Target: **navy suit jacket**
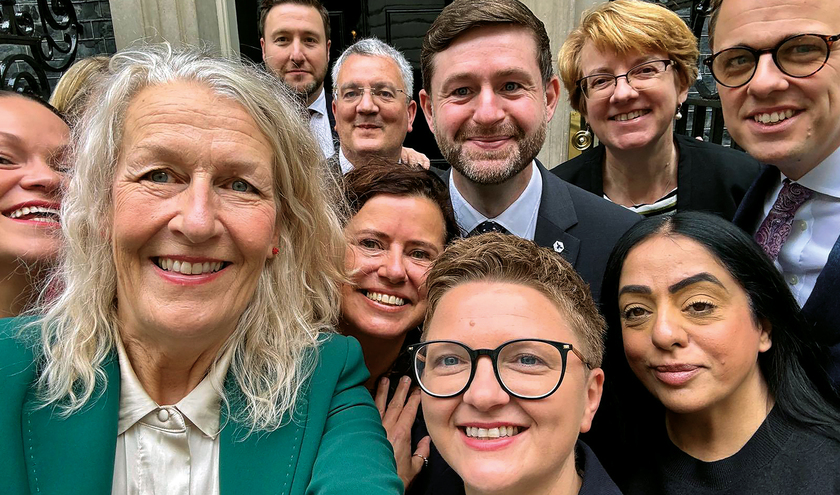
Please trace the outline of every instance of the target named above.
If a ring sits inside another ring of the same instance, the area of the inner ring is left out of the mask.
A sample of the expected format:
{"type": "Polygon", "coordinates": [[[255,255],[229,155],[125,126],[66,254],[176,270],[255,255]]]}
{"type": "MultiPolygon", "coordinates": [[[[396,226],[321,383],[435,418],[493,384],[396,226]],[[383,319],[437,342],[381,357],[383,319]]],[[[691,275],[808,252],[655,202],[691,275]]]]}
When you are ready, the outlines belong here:
{"type": "MultiPolygon", "coordinates": [[[[829,375],[836,389],[840,390],[840,237],[838,237],[820,274],[810,296],[802,308],[802,313],[811,326],[816,339],[822,344],[828,347],[831,354],[829,375]]],[[[765,166],[745,195],[743,200],[733,219],[734,223],[751,234],[755,231],[764,214],[763,209],[767,194],[777,185],[780,172],[775,166],[765,166]]]]}
{"type": "MultiPolygon", "coordinates": [[[[538,245],[558,251],[575,269],[588,285],[596,302],[600,300],[600,290],[606,264],[614,244],[632,225],[641,220],[641,216],[562,180],[547,170],[539,161],[535,160],[537,169],[541,175],[543,183],[534,240],[538,245]]],[[[448,185],[450,170],[440,174],[448,185]]]]}

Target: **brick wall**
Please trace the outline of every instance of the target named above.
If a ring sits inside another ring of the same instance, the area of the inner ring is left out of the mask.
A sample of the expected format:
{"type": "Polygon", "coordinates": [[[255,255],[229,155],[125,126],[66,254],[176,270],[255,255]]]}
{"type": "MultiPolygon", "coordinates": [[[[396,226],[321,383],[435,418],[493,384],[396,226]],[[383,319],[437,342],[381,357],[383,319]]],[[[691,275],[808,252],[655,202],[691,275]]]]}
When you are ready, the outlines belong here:
{"type": "MultiPolygon", "coordinates": [[[[100,0],[73,0],[72,3],[76,12],[77,20],[81,23],[82,27],[77,47],[76,60],[94,55],[115,53],[116,49],[109,2],[100,0]]],[[[17,0],[15,8],[17,12],[30,13],[38,33],[42,33],[41,24],[41,19],[37,6],[37,0],[17,0]]],[[[12,54],[26,52],[20,46],[0,44],[0,60],[12,54]]],[[[51,88],[54,87],[62,73],[46,71],[51,88]]],[[[54,33],[53,38],[57,41],[61,41],[63,36],[54,33]]]]}

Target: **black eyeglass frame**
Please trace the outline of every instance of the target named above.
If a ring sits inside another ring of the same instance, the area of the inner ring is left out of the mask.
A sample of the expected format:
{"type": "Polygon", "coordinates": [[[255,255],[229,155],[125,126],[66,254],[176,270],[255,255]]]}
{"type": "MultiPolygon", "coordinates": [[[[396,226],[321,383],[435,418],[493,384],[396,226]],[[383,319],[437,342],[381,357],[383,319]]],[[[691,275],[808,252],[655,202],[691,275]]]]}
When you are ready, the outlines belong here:
{"type": "Polygon", "coordinates": [[[806,78],[812,76],[821,70],[827,63],[831,55],[833,42],[840,40],[840,32],[836,35],[824,35],[812,33],[805,33],[791,36],[782,40],[773,48],[758,50],[742,45],[732,47],[722,50],[707,57],[703,60],[703,64],[708,67],[714,79],[723,86],[729,88],[739,88],[749,83],[756,73],[760,57],[766,53],[770,53],[777,68],[784,74],[793,78],[806,78]],[[785,44],[794,39],[805,36],[812,36],[823,40],[826,44],[826,56],[819,68],[806,75],[794,75],[787,72],[780,64],[778,57],[778,51],[785,44]],[[742,83],[735,85],[728,85],[721,81],[715,73],[713,66],[714,59],[726,52],[732,50],[743,50],[752,54],[755,60],[752,72],[748,78],[742,83]]]}
{"type": "Polygon", "coordinates": [[[614,92],[617,85],[618,79],[623,77],[634,90],[641,91],[633,86],[627,76],[636,69],[642,66],[653,63],[665,63],[662,73],[666,72],[669,66],[676,64],[673,60],[667,59],[660,59],[658,60],[649,60],[636,65],[623,74],[615,75],[607,73],[598,73],[583,77],[577,80],[576,84],[586,99],[591,99],[588,95],[588,91],[584,88],[583,83],[587,79],[595,77],[604,77],[608,76],[614,78],[613,93],[602,98],[603,99],[610,97],[614,92]]]}
{"type": "Polygon", "coordinates": [[[546,398],[555,393],[563,381],[566,372],[568,351],[572,351],[589,370],[591,367],[582,354],[570,344],[556,341],[532,338],[523,338],[508,341],[493,349],[472,349],[467,345],[457,341],[449,340],[436,340],[418,343],[407,348],[412,360],[412,368],[417,382],[425,393],[436,398],[452,398],[464,393],[470,386],[475,376],[477,359],[481,356],[487,356],[491,359],[495,376],[502,389],[511,396],[527,400],[537,400],[546,398]],[[521,342],[541,342],[551,345],[560,351],[562,360],[562,370],[557,383],[551,391],[539,396],[524,396],[511,391],[503,381],[498,369],[498,356],[507,345],[521,342]],[[470,376],[463,388],[456,393],[443,395],[433,393],[426,388],[420,378],[417,368],[417,355],[422,348],[434,343],[444,343],[455,344],[465,349],[470,357],[470,376]]]}

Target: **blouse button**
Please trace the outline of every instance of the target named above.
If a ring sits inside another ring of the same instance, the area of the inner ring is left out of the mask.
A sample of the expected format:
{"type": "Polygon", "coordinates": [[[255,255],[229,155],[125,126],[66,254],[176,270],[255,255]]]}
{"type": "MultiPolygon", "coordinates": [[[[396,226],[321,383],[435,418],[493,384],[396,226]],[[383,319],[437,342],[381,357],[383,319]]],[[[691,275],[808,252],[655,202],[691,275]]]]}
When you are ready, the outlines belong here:
{"type": "Polygon", "coordinates": [[[792,285],[797,285],[799,281],[798,277],[795,275],[791,275],[789,278],[789,284],[792,285]]]}
{"type": "Polygon", "coordinates": [[[170,418],[170,414],[168,410],[166,409],[160,409],[157,414],[159,421],[163,422],[167,422],[170,418]]]}
{"type": "Polygon", "coordinates": [[[797,222],[799,230],[805,232],[806,231],[808,226],[806,221],[801,220],[797,222]]]}

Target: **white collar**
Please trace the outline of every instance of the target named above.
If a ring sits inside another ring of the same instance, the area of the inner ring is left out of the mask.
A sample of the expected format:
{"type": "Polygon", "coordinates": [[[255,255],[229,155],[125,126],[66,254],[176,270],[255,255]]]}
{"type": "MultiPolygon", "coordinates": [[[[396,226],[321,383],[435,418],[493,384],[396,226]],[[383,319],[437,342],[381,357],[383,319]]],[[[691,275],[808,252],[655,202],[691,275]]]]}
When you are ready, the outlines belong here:
{"type": "Polygon", "coordinates": [[[308,109],[316,112],[323,116],[327,115],[326,103],[325,92],[323,86],[320,91],[319,95],[316,99],[312,104],[308,106],[308,109]]]}
{"type": "MultiPolygon", "coordinates": [[[[227,373],[232,355],[232,345],[225,352],[195,389],[174,406],[208,437],[215,438],[220,429],[220,392],[223,388],[224,379],[227,373]]],[[[120,371],[120,400],[118,430],[118,435],[122,434],[150,413],[161,407],[150,398],[134,372],[120,337],[116,342],[120,371]]]]}
{"type": "Polygon", "coordinates": [[[495,218],[489,219],[479,212],[465,200],[458,190],[450,172],[449,185],[449,190],[455,216],[458,224],[465,233],[469,233],[482,222],[492,220],[499,224],[516,236],[528,239],[533,236],[532,224],[536,216],[541,199],[542,185],[542,178],[534,160],[531,164],[532,174],[528,184],[519,197],[504,211],[495,218]]]}
{"type": "Polygon", "coordinates": [[[840,199],[840,146],[822,162],[813,169],[808,172],[796,182],[812,190],[835,198],[840,199]]]}
{"type": "Polygon", "coordinates": [[[342,174],[345,175],[351,171],[355,168],[353,164],[348,160],[343,152],[343,148],[339,145],[339,161],[342,174]]]}

